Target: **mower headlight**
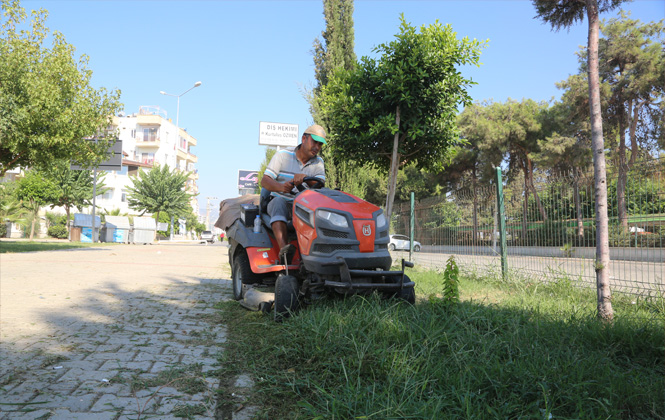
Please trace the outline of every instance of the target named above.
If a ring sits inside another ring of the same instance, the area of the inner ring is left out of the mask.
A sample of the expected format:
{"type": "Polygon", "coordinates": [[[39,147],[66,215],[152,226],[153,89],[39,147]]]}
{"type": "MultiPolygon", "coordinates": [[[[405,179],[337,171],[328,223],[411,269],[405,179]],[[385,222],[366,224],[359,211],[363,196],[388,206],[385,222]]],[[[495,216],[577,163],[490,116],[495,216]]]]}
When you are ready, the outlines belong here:
{"type": "Polygon", "coordinates": [[[339,214],[324,210],[317,210],[317,217],[326,220],[335,226],[342,228],[348,228],[349,226],[346,218],[339,214]]]}
{"type": "Polygon", "coordinates": [[[383,213],[382,213],[377,216],[376,225],[377,230],[383,228],[385,225],[386,227],[386,219],[383,213]]]}

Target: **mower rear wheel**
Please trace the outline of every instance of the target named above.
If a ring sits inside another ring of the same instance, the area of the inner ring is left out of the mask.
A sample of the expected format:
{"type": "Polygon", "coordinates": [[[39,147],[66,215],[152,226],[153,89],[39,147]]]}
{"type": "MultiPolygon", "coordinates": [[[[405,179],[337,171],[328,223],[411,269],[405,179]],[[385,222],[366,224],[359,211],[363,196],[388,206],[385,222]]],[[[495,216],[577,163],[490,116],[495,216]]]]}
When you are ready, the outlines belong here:
{"type": "Polygon", "coordinates": [[[280,275],[277,279],[275,285],[274,316],[274,320],[278,322],[282,321],[285,318],[289,317],[291,313],[297,311],[299,304],[298,300],[299,288],[298,281],[294,276],[286,275],[280,275]]]}
{"type": "Polygon", "coordinates": [[[233,296],[235,300],[241,300],[243,297],[243,284],[254,284],[261,280],[260,276],[252,272],[248,257],[245,250],[243,249],[238,251],[234,259],[233,268],[232,284],[233,290],[233,296]]]}

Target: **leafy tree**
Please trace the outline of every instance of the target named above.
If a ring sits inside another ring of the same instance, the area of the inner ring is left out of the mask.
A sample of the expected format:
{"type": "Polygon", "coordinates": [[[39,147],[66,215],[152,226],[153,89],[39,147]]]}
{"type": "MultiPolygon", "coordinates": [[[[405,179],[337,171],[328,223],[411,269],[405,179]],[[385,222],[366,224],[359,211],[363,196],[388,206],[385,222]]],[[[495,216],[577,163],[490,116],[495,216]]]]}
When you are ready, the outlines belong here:
{"type": "Polygon", "coordinates": [[[659,107],[665,98],[665,52],[663,48],[664,22],[643,24],[639,21],[630,19],[622,12],[619,19],[610,19],[608,23],[602,22],[600,28],[603,36],[599,41],[600,77],[602,83],[608,84],[609,95],[605,120],[608,141],[617,170],[617,196],[619,221],[625,232],[628,228],[628,219],[626,189],[628,174],[639,158],[657,143],[657,139],[653,138],[649,127],[658,122],[653,118],[660,118],[659,107]]]}
{"type": "MultiPolygon", "coordinates": [[[[17,183],[15,182],[0,184],[0,228],[5,225],[6,222],[19,223],[25,222],[28,211],[22,204],[16,195],[17,183]]],[[[5,235],[0,235],[1,237],[5,235]]]]}
{"type": "MultiPolygon", "coordinates": [[[[49,179],[56,188],[52,199],[49,203],[52,209],[57,206],[64,207],[67,219],[69,221],[72,208],[76,208],[80,211],[87,206],[92,205],[93,193],[93,184],[94,180],[92,171],[88,170],[74,170],[70,169],[69,161],[61,161],[56,163],[53,167],[41,171],[42,175],[49,179]]],[[[97,184],[97,193],[102,194],[109,189],[104,187],[103,177],[98,177],[97,184]]]]}
{"type": "Polygon", "coordinates": [[[128,204],[130,208],[141,212],[141,216],[147,212],[156,214],[156,219],[159,220],[159,213],[164,212],[173,217],[179,217],[188,214],[191,210],[190,200],[193,194],[186,193],[185,189],[188,173],[177,171],[171,171],[167,164],[154,166],[151,170],[147,171],[140,168],[138,176],[129,177],[133,185],[128,188],[128,204]]]}
{"type": "Polygon", "coordinates": [[[257,189],[260,191],[261,180],[264,174],[266,169],[272,158],[275,154],[277,150],[272,148],[266,148],[265,155],[264,159],[260,166],[257,176],[257,189]]]}
{"type": "Polygon", "coordinates": [[[30,235],[30,239],[33,240],[35,227],[37,221],[40,208],[49,203],[57,196],[56,192],[57,188],[52,181],[43,177],[37,170],[32,170],[27,172],[25,177],[21,178],[18,182],[18,186],[16,191],[17,197],[23,201],[25,207],[31,212],[32,216],[30,235]]]}
{"type": "Polygon", "coordinates": [[[468,187],[471,191],[473,203],[472,221],[473,225],[473,242],[478,241],[478,208],[479,204],[478,186],[489,183],[495,178],[495,168],[501,164],[505,154],[503,148],[495,142],[490,142],[491,132],[496,130],[491,126],[495,123],[488,116],[489,107],[493,106],[490,101],[482,103],[476,103],[466,107],[458,117],[458,124],[461,136],[467,143],[454,149],[455,154],[450,165],[443,172],[441,178],[442,182],[447,185],[449,190],[457,190],[468,187]]]}
{"type": "Polygon", "coordinates": [[[47,12],[42,9],[33,13],[29,31],[18,29],[26,24],[26,13],[17,0],[1,0],[2,17],[0,31],[0,178],[12,168],[47,167],[55,160],[76,157],[79,162],[94,164],[104,159],[111,140],[101,140],[97,145],[83,139],[96,135],[101,128],[109,125],[110,119],[121,107],[118,90],[109,94],[104,87],[96,91],[90,84],[92,73],[87,67],[88,57],[84,55],[76,60],[74,47],[66,42],[64,36],[56,31],[50,32],[46,25],[47,12]],[[52,39],[53,45],[49,48],[44,44],[52,39]]]}
{"type": "Polygon", "coordinates": [[[607,206],[607,181],[605,159],[600,97],[599,66],[598,48],[599,40],[599,14],[613,9],[619,6],[625,0],[532,0],[537,12],[537,17],[551,25],[554,30],[571,27],[575,23],[584,19],[585,11],[588,19],[588,76],[589,106],[591,118],[591,131],[594,168],[596,203],[596,264],[598,299],[597,309],[599,317],[606,320],[613,320],[613,314],[609,277],[609,236],[607,206]]]}
{"type": "Polygon", "coordinates": [[[359,65],[351,70],[338,70],[322,90],[323,120],[330,133],[329,147],[341,158],[371,164],[384,171],[390,170],[385,214],[390,215],[396,190],[398,169],[412,161],[425,170],[438,170],[449,157],[449,148],[460,142],[455,122],[458,105],[471,103],[466,88],[473,82],[464,78],[456,66],[467,64],[478,65],[481,43],[467,38],[458,40],[450,25],[443,26],[439,23],[420,27],[420,33],[401,16],[400,32],[392,43],[380,45],[373,50],[381,55],[379,59],[363,57],[359,65]]]}
{"type": "Polygon", "coordinates": [[[319,93],[322,87],[327,85],[329,79],[336,69],[341,68],[350,70],[356,65],[356,56],[354,50],[354,34],[353,13],[354,7],[353,0],[323,0],[324,17],[326,22],[326,29],[322,33],[320,38],[315,39],[313,52],[317,85],[314,93],[319,93]]]}
{"type": "MultiPolygon", "coordinates": [[[[356,56],[354,50],[353,0],[323,0],[324,17],[326,22],[326,27],[319,38],[315,39],[313,52],[315,69],[316,87],[307,97],[314,122],[329,130],[321,111],[321,93],[322,89],[337,69],[352,70],[356,64],[356,56]]],[[[327,186],[336,187],[348,192],[357,187],[355,182],[363,164],[339,158],[330,147],[324,147],[321,152],[321,156],[326,165],[327,186]]]]}

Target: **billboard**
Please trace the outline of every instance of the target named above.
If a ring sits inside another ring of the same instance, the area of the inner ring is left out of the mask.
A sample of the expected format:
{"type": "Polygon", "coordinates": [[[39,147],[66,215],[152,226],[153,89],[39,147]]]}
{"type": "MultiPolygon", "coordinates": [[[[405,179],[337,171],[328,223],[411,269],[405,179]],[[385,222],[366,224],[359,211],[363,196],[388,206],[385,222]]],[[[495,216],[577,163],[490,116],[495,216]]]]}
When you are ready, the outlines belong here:
{"type": "Polygon", "coordinates": [[[238,189],[254,189],[258,187],[258,171],[246,170],[238,170],[238,189]]]}
{"type": "Polygon", "coordinates": [[[260,128],[259,145],[293,147],[297,146],[298,142],[299,126],[296,124],[291,124],[267,122],[260,122],[260,128]]]}
{"type": "MultiPolygon", "coordinates": [[[[122,164],[122,140],[117,139],[112,146],[110,146],[107,152],[107,160],[103,161],[96,169],[106,171],[116,170],[117,171],[121,170],[122,164]]],[[[75,170],[91,169],[95,169],[93,167],[87,168],[81,166],[77,164],[70,164],[70,169],[75,170]]],[[[93,138],[88,140],[92,142],[97,142],[93,138]]]]}

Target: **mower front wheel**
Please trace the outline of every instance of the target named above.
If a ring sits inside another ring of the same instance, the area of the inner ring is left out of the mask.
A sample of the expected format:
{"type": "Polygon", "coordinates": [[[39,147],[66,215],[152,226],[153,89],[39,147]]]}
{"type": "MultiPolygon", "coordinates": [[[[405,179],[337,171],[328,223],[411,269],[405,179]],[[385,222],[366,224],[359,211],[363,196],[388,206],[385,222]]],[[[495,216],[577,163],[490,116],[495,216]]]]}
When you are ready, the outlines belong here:
{"type": "Polygon", "coordinates": [[[243,297],[243,284],[253,284],[259,281],[260,277],[256,274],[252,272],[248,257],[245,250],[243,249],[238,251],[238,252],[234,259],[233,268],[232,284],[233,292],[233,296],[235,300],[241,300],[243,297]]]}
{"type": "Polygon", "coordinates": [[[280,322],[298,309],[299,303],[298,301],[299,287],[297,279],[293,276],[287,275],[280,275],[277,279],[275,285],[274,316],[275,321],[280,322]]]}
{"type": "MultiPolygon", "coordinates": [[[[411,287],[405,288],[400,289],[395,292],[391,292],[383,296],[390,298],[397,298],[407,302],[410,304],[415,304],[415,288],[411,287]]],[[[404,282],[411,282],[410,278],[406,275],[404,275],[404,282]]],[[[397,283],[401,280],[399,277],[394,278],[394,282],[397,283]]]]}

